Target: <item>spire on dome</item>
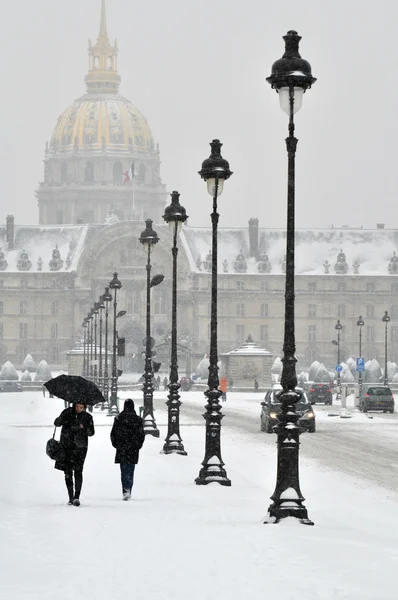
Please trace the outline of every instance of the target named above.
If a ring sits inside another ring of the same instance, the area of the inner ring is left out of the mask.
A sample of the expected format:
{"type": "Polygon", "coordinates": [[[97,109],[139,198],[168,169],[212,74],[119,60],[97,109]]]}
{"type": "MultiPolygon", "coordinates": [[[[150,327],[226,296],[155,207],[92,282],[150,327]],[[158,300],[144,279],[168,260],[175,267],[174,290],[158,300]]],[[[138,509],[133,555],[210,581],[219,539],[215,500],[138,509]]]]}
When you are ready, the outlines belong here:
{"type": "Polygon", "coordinates": [[[99,37],[101,37],[108,38],[107,29],[106,15],[106,11],[105,0],[102,0],[101,17],[100,28],[100,32],[99,37]]]}
{"type": "Polygon", "coordinates": [[[105,0],[102,0],[101,11],[100,31],[95,45],[93,47],[89,39],[89,71],[85,79],[88,93],[117,93],[120,82],[120,77],[117,70],[117,57],[118,51],[117,42],[112,46],[109,41],[107,30],[106,11],[105,0]]]}

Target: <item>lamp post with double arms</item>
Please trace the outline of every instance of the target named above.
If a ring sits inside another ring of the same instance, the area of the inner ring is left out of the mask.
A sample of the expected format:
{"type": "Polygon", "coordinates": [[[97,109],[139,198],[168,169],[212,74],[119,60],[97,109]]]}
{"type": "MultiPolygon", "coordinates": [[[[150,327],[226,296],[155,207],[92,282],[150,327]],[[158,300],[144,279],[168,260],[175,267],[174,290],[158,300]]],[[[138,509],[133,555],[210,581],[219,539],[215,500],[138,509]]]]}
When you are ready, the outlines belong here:
{"type": "Polygon", "coordinates": [[[299,483],[299,431],[296,407],[300,395],[296,390],[297,383],[295,350],[295,297],[294,284],[295,262],[295,156],[298,139],[294,136],[294,115],[301,107],[303,94],[316,80],[312,75],[310,64],[301,58],[299,51],[300,36],[294,31],[290,31],[284,36],[285,46],[285,54],[273,64],[271,76],[266,79],[278,93],[281,109],[289,116],[288,133],[286,143],[288,159],[287,220],[286,245],[285,312],[284,338],[280,397],[282,408],[278,423],[275,429],[278,437],[277,480],[265,523],[275,523],[286,517],[295,517],[305,524],[313,524],[308,517],[299,483]]]}
{"type": "Polygon", "coordinates": [[[119,411],[117,401],[117,357],[116,359],[117,351],[117,331],[116,327],[117,313],[117,290],[121,289],[122,285],[118,277],[118,273],[114,273],[113,278],[109,284],[109,287],[113,292],[113,341],[112,364],[111,391],[109,402],[109,407],[108,416],[118,415],[119,411]]]}
{"type": "Polygon", "coordinates": [[[102,294],[97,304],[97,308],[99,313],[99,361],[98,382],[99,388],[103,393],[103,346],[102,342],[103,334],[103,326],[102,328],[103,320],[103,310],[105,307],[102,294]]]}
{"type": "Polygon", "coordinates": [[[384,376],[383,381],[384,385],[388,385],[388,372],[387,368],[388,358],[388,323],[389,323],[391,319],[389,315],[387,310],[386,310],[384,315],[382,318],[382,322],[384,322],[385,326],[385,361],[384,376]]]}
{"type": "Polygon", "coordinates": [[[109,409],[109,383],[108,360],[108,327],[109,305],[113,298],[109,291],[109,287],[106,287],[104,293],[102,297],[105,307],[105,337],[104,344],[105,348],[104,359],[104,373],[103,390],[103,394],[105,401],[103,409],[109,409]]]}
{"type": "Polygon", "coordinates": [[[152,219],[145,220],[146,226],[145,230],[141,234],[139,240],[142,243],[147,256],[147,262],[146,266],[147,276],[146,299],[146,327],[145,350],[145,359],[143,391],[143,409],[144,433],[149,434],[155,437],[159,437],[160,433],[156,425],[153,409],[153,376],[152,353],[151,323],[150,288],[162,282],[164,277],[163,275],[156,275],[151,279],[151,252],[159,240],[157,233],[152,228],[152,219]]]}
{"type": "MultiPolygon", "coordinates": [[[[361,315],[360,315],[357,322],[357,326],[359,327],[359,358],[362,358],[362,329],[365,324],[363,320],[361,315]]],[[[358,371],[358,380],[359,394],[361,394],[362,390],[362,371],[358,371]]]]}
{"type": "Polygon", "coordinates": [[[169,380],[168,388],[169,388],[168,400],[166,404],[168,408],[168,429],[167,434],[163,448],[163,453],[168,454],[175,453],[183,455],[187,455],[182,442],[179,425],[179,414],[181,405],[179,391],[180,386],[178,374],[177,345],[177,260],[178,250],[177,241],[178,233],[181,228],[183,223],[188,219],[185,208],[180,205],[179,200],[180,195],[177,191],[173,191],[171,195],[171,204],[165,210],[163,218],[169,225],[173,238],[172,254],[173,262],[172,297],[172,316],[171,339],[171,356],[169,380]]]}
{"type": "Polygon", "coordinates": [[[222,144],[217,138],[210,143],[211,149],[210,157],[204,160],[199,175],[206,181],[208,193],[213,197],[213,210],[211,214],[212,228],[212,260],[211,293],[210,347],[209,358],[209,365],[208,388],[205,393],[207,400],[204,417],[206,423],[205,444],[205,454],[199,474],[195,481],[196,485],[205,485],[213,482],[217,482],[225,486],[230,486],[231,482],[227,475],[221,455],[221,421],[223,417],[219,401],[222,392],[219,388],[218,365],[217,297],[218,292],[217,285],[217,276],[218,244],[217,235],[219,216],[217,209],[218,196],[223,192],[224,181],[230,178],[232,174],[229,168],[229,163],[221,155],[222,144]]]}

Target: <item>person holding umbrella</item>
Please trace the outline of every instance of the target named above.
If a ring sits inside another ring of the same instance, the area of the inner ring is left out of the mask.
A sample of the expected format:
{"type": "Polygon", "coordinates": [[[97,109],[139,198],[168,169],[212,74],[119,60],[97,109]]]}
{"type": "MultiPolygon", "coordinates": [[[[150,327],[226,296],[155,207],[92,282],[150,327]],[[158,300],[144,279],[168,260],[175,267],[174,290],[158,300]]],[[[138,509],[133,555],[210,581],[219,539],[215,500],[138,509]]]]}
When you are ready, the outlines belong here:
{"type": "Polygon", "coordinates": [[[54,422],[55,427],[62,427],[60,441],[63,452],[61,458],[55,462],[54,468],[65,472],[65,482],[67,489],[69,498],[68,505],[80,506],[80,496],[83,480],[83,469],[88,447],[88,437],[95,435],[94,423],[91,415],[85,411],[86,406],[80,401],[72,406],[64,409],[54,422]]]}
{"type": "Polygon", "coordinates": [[[115,462],[120,464],[123,499],[127,501],[131,499],[131,491],[133,486],[135,467],[139,459],[139,452],[144,442],[145,437],[142,418],[137,415],[135,411],[134,401],[131,399],[127,399],[124,404],[124,409],[119,416],[115,417],[110,436],[112,445],[116,450],[115,462]]]}
{"type": "Polygon", "coordinates": [[[44,384],[51,394],[73,405],[64,409],[54,422],[55,427],[62,427],[60,441],[62,450],[61,457],[55,461],[55,468],[65,472],[65,481],[69,497],[68,505],[80,506],[80,496],[83,479],[83,469],[88,447],[88,438],[95,434],[92,416],[85,410],[87,405],[91,406],[105,401],[98,387],[92,382],[80,376],[62,374],[50,380],[44,384]]]}

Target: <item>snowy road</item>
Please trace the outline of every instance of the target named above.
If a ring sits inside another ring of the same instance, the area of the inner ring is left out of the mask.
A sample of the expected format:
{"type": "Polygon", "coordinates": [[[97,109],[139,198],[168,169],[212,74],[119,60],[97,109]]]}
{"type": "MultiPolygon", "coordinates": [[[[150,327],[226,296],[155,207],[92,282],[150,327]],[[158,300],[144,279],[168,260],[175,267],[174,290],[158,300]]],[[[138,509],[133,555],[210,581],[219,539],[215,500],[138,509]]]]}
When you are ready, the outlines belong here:
{"type": "MultiPolygon", "coordinates": [[[[194,486],[204,454],[203,393],[182,394],[181,431],[188,456],[164,455],[161,450],[167,429],[166,393],[155,392],[155,414],[161,438],[148,437],[141,452],[132,503],[121,502],[120,476],[109,437],[112,420],[100,411],[94,410],[96,433],[90,441],[84,476],[81,508],[67,507],[63,474],[54,469],[44,450],[47,439],[52,435],[54,418],[64,408],[61,400],[45,398],[37,393],[0,394],[0,545],[0,600],[123,600],[131,595],[137,600],[241,600],[262,600],[267,594],[282,600],[397,600],[395,576],[398,553],[396,541],[398,537],[396,479],[385,455],[394,448],[398,422],[397,415],[374,416],[371,421],[359,413],[350,420],[328,417],[324,407],[316,407],[319,432],[302,436],[300,482],[314,527],[305,527],[289,519],[276,526],[262,525],[275,483],[276,436],[259,432],[259,395],[230,394],[223,408],[222,453],[233,486],[194,486]],[[360,469],[362,458],[368,462],[364,472],[360,469]],[[380,481],[383,487],[372,485],[370,479],[380,481]]],[[[132,393],[139,407],[143,395],[132,393]]]]}
{"type": "MultiPolygon", "coordinates": [[[[313,434],[304,434],[301,438],[301,457],[316,460],[319,464],[319,468],[323,471],[331,470],[343,472],[359,479],[363,479],[388,489],[398,498],[398,414],[390,415],[371,412],[372,419],[354,411],[352,419],[342,419],[338,417],[327,417],[332,409],[319,404],[314,407],[317,417],[317,432],[313,434]]],[[[242,409],[234,406],[234,394],[229,394],[228,401],[221,406],[224,416],[222,423],[225,428],[230,428],[245,435],[250,434],[251,439],[256,438],[262,443],[275,445],[276,436],[260,432],[260,395],[251,394],[248,400],[248,410],[242,413],[242,409]]],[[[183,406],[181,410],[186,414],[200,421],[204,403],[194,394],[182,394],[183,406]]]]}

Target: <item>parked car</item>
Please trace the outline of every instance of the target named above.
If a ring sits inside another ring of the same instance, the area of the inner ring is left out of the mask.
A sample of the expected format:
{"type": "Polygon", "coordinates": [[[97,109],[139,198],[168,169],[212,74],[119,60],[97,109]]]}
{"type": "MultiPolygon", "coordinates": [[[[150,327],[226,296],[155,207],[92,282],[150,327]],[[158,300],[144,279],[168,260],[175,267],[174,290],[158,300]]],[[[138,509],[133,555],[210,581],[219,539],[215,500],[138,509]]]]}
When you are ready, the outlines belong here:
{"type": "Polygon", "coordinates": [[[366,413],[370,410],[381,410],[379,411],[394,413],[395,406],[394,397],[390,388],[384,385],[373,385],[364,385],[359,398],[359,410],[366,413]]]}
{"type": "Polygon", "coordinates": [[[309,386],[308,393],[308,397],[311,404],[315,404],[317,402],[324,402],[325,405],[331,405],[332,403],[333,394],[331,385],[327,383],[313,383],[309,386]]]}
{"type": "Polygon", "coordinates": [[[21,384],[15,381],[3,381],[1,382],[0,383],[0,392],[21,392],[23,389],[21,384]]]}
{"type": "MultiPolygon", "coordinates": [[[[260,416],[261,430],[267,433],[274,433],[273,427],[278,423],[278,415],[280,414],[282,407],[280,399],[281,387],[278,388],[273,388],[266,393],[264,401],[260,403],[262,407],[260,416]]],[[[300,432],[307,431],[311,433],[316,432],[316,419],[315,414],[308,399],[307,395],[302,388],[296,387],[296,391],[302,396],[296,405],[296,411],[299,417],[298,422],[300,432]]]]}

